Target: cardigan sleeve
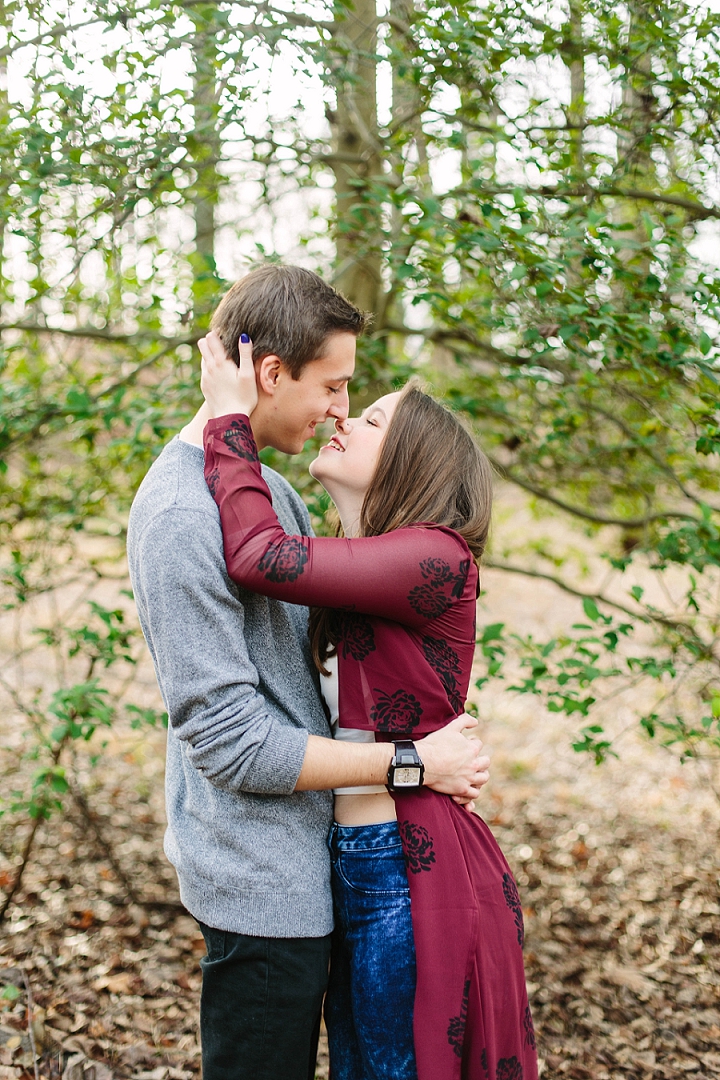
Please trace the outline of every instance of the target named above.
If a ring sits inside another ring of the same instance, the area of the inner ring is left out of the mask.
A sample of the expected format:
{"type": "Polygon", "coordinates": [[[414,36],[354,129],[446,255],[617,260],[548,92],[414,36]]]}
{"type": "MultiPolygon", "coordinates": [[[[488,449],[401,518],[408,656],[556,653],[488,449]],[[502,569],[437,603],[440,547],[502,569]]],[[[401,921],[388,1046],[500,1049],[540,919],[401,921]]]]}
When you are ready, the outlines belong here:
{"type": "Polygon", "coordinates": [[[239,585],[264,595],[296,604],[340,608],[393,620],[407,626],[421,628],[450,609],[462,597],[472,562],[469,550],[460,536],[451,530],[431,525],[413,526],[374,537],[348,539],[287,535],[274,512],[270,491],[262,477],[257,451],[248,418],[236,413],[214,419],[207,424],[204,435],[206,480],[220,511],[228,573],[239,585]]]}

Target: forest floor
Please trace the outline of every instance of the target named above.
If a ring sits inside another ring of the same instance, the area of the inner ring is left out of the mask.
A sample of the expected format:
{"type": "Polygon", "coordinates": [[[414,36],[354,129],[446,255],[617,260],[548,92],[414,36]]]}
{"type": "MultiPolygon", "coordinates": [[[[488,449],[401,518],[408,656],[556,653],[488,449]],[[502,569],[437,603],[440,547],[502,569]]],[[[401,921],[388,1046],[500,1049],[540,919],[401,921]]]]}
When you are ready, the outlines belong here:
{"type": "MultiPolygon", "coordinates": [[[[481,734],[493,753],[492,779],[476,806],[490,824],[517,877],[526,920],[525,958],[543,1077],[610,1080],[720,1076],[720,1005],[719,806],[700,763],[686,762],[629,732],[622,740],[621,757],[599,766],[572,751],[569,721],[541,711],[532,700],[495,691],[480,696],[481,734]]],[[[200,1075],[198,1038],[199,964],[205,946],[196,924],[180,906],[174,873],[163,856],[163,733],[128,731],[114,731],[98,762],[78,751],[73,772],[88,796],[85,804],[69,799],[66,812],[41,825],[22,888],[0,931],[0,1079],[64,1078],[68,1080],[189,1080],[200,1075]]],[[[502,597],[496,596],[488,618],[509,618],[512,611],[552,611],[549,621],[574,617],[551,590],[503,579],[502,597]]],[[[29,824],[8,816],[3,825],[0,886],[10,885],[29,824]]],[[[633,702],[619,699],[603,707],[622,728],[633,702]]],[[[138,674],[150,700],[155,693],[152,671],[146,663],[138,674]]],[[[13,742],[11,716],[0,721],[0,746],[13,742]]],[[[327,1057],[321,1045],[317,1077],[327,1077],[327,1057]]],[[[485,575],[490,595],[495,578],[485,575]]]]}

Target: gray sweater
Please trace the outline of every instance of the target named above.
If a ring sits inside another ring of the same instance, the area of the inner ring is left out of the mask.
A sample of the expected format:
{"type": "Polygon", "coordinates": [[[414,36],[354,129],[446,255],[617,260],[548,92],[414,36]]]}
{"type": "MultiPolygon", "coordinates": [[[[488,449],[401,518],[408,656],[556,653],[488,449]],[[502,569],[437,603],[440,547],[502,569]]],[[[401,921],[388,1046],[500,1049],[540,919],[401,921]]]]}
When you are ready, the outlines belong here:
{"type": "MultiPolygon", "coordinates": [[[[306,639],[307,610],[241,590],[227,577],[218,510],[203,477],[203,450],[175,438],[149,470],[132,505],[128,534],[129,567],[140,620],[169,717],[167,748],[165,852],[178,873],[182,902],[196,918],[217,929],[268,937],[319,937],[332,930],[332,908],[326,838],[332,818],[332,795],[329,791],[294,792],[309,735],[330,736],[306,639]]],[[[311,530],[306,509],[290,485],[273,470],[263,469],[280,520],[287,531],[308,535],[311,530]]]]}

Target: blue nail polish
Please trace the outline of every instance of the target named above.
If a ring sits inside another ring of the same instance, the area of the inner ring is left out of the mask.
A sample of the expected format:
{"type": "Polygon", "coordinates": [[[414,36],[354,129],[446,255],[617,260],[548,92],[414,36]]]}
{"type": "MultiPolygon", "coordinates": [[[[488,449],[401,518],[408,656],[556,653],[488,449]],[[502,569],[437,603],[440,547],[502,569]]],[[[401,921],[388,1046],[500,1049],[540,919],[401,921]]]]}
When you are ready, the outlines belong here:
{"type": "Polygon", "coordinates": [[[246,344],[250,342],[249,336],[245,333],[241,333],[240,338],[240,342],[244,344],[246,344]]]}

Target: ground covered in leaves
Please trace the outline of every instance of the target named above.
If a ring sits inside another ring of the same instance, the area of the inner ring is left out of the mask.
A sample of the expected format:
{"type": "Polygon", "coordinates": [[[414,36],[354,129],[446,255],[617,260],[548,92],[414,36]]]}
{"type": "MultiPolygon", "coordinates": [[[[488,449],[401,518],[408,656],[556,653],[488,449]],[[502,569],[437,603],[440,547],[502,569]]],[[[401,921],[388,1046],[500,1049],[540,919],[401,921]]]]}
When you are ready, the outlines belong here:
{"type": "MultiPolygon", "coordinates": [[[[616,696],[606,708],[607,727],[631,731],[617,746],[621,757],[600,767],[572,751],[568,719],[541,712],[532,698],[507,695],[500,687],[480,695],[481,733],[493,754],[492,778],[477,806],[495,833],[516,875],[525,912],[525,956],[543,1077],[610,1080],[720,1076],[720,961],[719,850],[720,808],[709,784],[710,764],[686,763],[632,734],[633,702],[616,696]]],[[[205,946],[195,923],[180,906],[174,874],[163,855],[163,733],[115,730],[95,762],[92,746],[77,752],[69,770],[81,799],[66,796],[66,809],[40,827],[23,886],[0,929],[0,1080],[34,1080],[35,1076],[68,1080],[188,1080],[200,1076],[198,1036],[199,964],[205,946]]],[[[28,821],[6,815],[0,836],[0,889],[11,885],[28,831],[28,821]]],[[[16,722],[7,714],[0,722],[3,788],[9,791],[21,751],[16,722]]],[[[493,620],[528,610],[526,586],[519,582],[517,595],[505,584],[494,589],[493,620]]],[[[564,621],[574,616],[538,587],[532,597],[532,608],[564,621]]],[[[157,692],[148,663],[136,673],[150,700],[157,692]]],[[[327,1078],[327,1057],[321,1045],[317,1076],[327,1078]]]]}
{"type": "MultiPolygon", "coordinates": [[[[603,783],[601,774],[581,768],[577,784],[549,785],[529,781],[509,748],[498,751],[498,771],[482,807],[517,875],[526,916],[526,962],[544,1076],[574,1078],[720,1076],[720,924],[718,902],[717,820],[708,804],[697,814],[683,813],[663,824],[582,797],[585,772],[596,786],[603,783]]],[[[43,825],[22,893],[3,926],[0,981],[5,988],[0,1024],[0,1078],[33,1078],[35,1061],[40,1077],[153,1080],[199,1077],[197,1014],[203,941],[193,920],[179,907],[174,878],[162,855],[161,758],[146,745],[142,753],[117,754],[112,776],[87,776],[91,812],[105,842],[75,803],[66,816],[43,825]],[[108,844],[141,902],[131,904],[108,858],[108,844]]],[[[3,881],[7,881],[26,825],[5,829],[3,881]]],[[[680,776],[686,805],[693,804],[693,790],[680,776]]],[[[328,1075],[322,1055],[317,1076],[328,1075]]]]}

